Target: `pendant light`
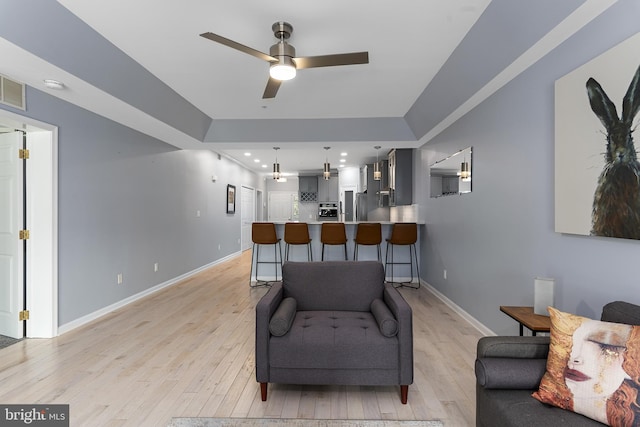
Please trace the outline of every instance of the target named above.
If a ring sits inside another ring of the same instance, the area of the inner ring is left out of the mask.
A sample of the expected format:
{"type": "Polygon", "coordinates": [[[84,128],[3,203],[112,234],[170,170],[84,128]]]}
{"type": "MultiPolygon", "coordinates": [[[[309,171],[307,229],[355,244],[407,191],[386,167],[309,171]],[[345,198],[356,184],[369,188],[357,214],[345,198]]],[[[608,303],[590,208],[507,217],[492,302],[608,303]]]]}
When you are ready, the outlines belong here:
{"type": "Polygon", "coordinates": [[[275,162],[273,165],[273,179],[276,180],[281,179],[280,166],[277,159],[277,150],[281,149],[279,148],[281,147],[274,147],[272,148],[276,151],[276,155],[275,162]]]}
{"type": "Polygon", "coordinates": [[[375,146],[376,152],[377,150],[376,157],[376,162],[374,165],[374,169],[373,176],[374,180],[379,181],[381,180],[381,174],[379,162],[379,154],[378,152],[381,147],[382,146],[375,146]]]}
{"type": "Polygon", "coordinates": [[[470,163],[466,162],[466,157],[461,164],[460,173],[460,178],[464,181],[468,181],[470,178],[470,169],[469,164],[470,163]]]}
{"type": "MultiPolygon", "coordinates": [[[[323,175],[323,176],[325,180],[329,180],[330,178],[330,164],[328,160],[328,153],[324,164],[323,175]]],[[[324,147],[324,149],[328,151],[331,148],[329,147],[324,147]]]]}

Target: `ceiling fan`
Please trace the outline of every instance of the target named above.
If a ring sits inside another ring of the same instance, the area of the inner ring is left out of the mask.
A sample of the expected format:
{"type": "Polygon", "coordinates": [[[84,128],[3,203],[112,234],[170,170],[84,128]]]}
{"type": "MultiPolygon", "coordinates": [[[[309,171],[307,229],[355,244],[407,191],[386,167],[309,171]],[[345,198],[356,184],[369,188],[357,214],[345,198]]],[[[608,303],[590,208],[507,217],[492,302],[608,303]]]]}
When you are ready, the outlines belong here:
{"type": "Polygon", "coordinates": [[[345,65],[368,64],[368,52],[359,52],[303,57],[296,57],[294,47],[285,41],[290,38],[293,29],[292,25],[286,22],[281,21],[273,24],[272,29],[274,35],[279,41],[270,47],[269,55],[234,41],[210,32],[199,34],[203,37],[251,55],[270,63],[270,75],[262,99],[274,98],[280,86],[282,81],[294,78],[298,69],[345,65]]]}

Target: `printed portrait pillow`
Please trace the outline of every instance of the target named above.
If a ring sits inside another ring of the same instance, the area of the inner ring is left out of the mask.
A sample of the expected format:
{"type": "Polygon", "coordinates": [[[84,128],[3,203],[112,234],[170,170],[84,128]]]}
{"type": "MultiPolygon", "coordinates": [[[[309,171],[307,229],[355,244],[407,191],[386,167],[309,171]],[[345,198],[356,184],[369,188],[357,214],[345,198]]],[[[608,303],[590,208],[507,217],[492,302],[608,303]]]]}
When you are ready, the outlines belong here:
{"type": "Polygon", "coordinates": [[[576,412],[610,426],[617,427],[640,426],[640,327],[594,320],[559,311],[549,306],[551,320],[550,345],[546,370],[538,390],[532,396],[545,403],[576,412]]]}

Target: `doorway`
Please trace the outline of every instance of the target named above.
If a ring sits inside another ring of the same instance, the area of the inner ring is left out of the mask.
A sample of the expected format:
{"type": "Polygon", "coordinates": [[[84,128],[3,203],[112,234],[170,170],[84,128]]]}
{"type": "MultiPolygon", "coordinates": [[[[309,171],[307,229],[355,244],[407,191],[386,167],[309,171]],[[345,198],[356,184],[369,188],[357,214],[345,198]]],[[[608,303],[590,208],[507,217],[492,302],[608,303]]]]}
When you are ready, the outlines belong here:
{"type": "Polygon", "coordinates": [[[256,190],[256,221],[260,222],[264,220],[264,211],[263,192],[260,190],[256,190]]]}
{"type": "MultiPolygon", "coordinates": [[[[3,202],[0,209],[0,228],[4,234],[10,228],[18,232],[22,229],[30,231],[27,239],[21,241],[20,259],[11,261],[10,274],[4,269],[0,274],[0,300],[9,301],[1,310],[11,312],[8,316],[10,334],[19,336],[48,338],[58,335],[57,276],[57,128],[53,126],[0,109],[0,127],[4,130],[3,134],[19,134],[19,139],[26,131],[26,145],[29,155],[23,170],[24,178],[20,183],[5,183],[2,192],[3,202]],[[29,314],[25,332],[21,321],[17,316],[25,307],[29,314]],[[5,203],[5,194],[7,191],[11,193],[12,203],[5,203]],[[9,227],[9,219],[21,218],[20,224],[13,223],[9,227]],[[14,197],[16,192],[22,195],[20,200],[14,197]],[[13,270],[17,264],[19,270],[13,270]],[[13,313],[19,306],[18,313],[13,313]],[[26,183],[22,189],[22,182],[26,183]],[[22,290],[18,292],[18,285],[22,290]]],[[[18,154],[11,146],[4,154],[10,158],[17,158],[18,154]]],[[[13,138],[6,135],[3,140],[13,138]]]]}
{"type": "Polygon", "coordinates": [[[277,222],[295,221],[298,220],[298,192],[282,191],[268,191],[268,221],[277,222]]]}
{"type": "Polygon", "coordinates": [[[251,248],[252,244],[251,231],[253,223],[255,219],[255,192],[253,188],[242,186],[241,191],[241,251],[243,251],[251,248]]]}

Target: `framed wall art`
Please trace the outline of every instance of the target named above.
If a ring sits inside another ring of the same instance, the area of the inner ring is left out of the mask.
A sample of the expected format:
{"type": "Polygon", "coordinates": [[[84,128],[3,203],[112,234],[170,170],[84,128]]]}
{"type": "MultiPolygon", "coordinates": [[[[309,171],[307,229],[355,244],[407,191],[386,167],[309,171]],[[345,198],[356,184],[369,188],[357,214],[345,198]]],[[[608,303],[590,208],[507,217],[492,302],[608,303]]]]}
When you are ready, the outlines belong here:
{"type": "Polygon", "coordinates": [[[561,78],[555,82],[555,232],[640,240],[640,166],[636,153],[636,145],[640,140],[633,132],[638,125],[640,103],[640,32],[561,78]]]}

